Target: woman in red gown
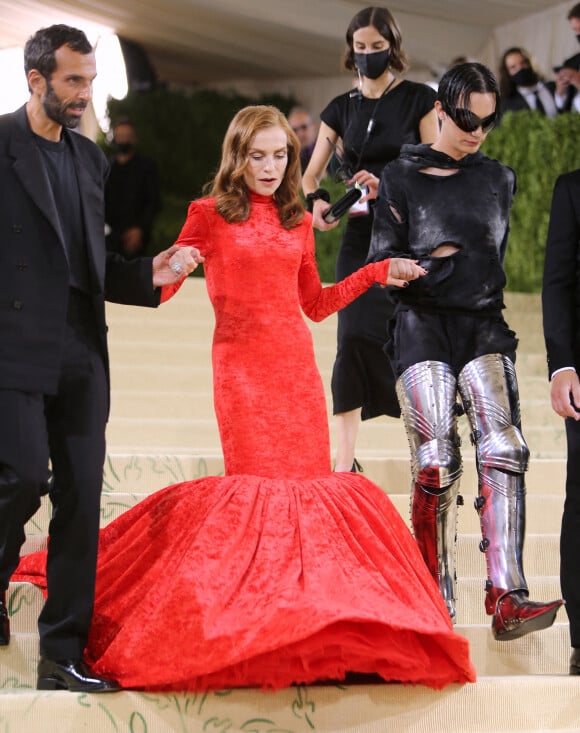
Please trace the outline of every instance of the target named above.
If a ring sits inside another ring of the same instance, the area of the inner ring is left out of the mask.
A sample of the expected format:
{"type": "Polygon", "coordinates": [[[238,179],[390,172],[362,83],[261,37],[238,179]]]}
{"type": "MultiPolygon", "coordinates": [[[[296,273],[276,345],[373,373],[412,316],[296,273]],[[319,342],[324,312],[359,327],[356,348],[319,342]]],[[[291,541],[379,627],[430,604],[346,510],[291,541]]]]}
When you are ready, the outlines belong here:
{"type": "MultiPolygon", "coordinates": [[[[174,690],[251,686],[273,688],[324,680],[343,680],[348,672],[379,675],[386,681],[424,684],[434,688],[475,680],[466,639],[454,633],[446,608],[407,527],[383,491],[358,473],[332,473],[325,394],[316,366],[311,336],[302,314],[318,321],[344,306],[375,283],[403,286],[424,272],[412,260],[393,260],[370,264],[337,284],[323,289],[316,269],[312,223],[300,202],[299,143],[282,114],[274,107],[259,106],[242,109],[234,118],[224,140],[222,160],[210,197],[192,203],[177,245],[196,247],[204,257],[207,288],[217,317],[213,343],[214,398],[227,475],[181,483],[156,492],[102,530],[98,567],[94,622],[85,656],[96,672],[114,678],[127,688],[174,690]]],[[[162,295],[165,300],[177,289],[168,287],[162,295]]],[[[26,574],[26,558],[19,569],[26,574]]]]}

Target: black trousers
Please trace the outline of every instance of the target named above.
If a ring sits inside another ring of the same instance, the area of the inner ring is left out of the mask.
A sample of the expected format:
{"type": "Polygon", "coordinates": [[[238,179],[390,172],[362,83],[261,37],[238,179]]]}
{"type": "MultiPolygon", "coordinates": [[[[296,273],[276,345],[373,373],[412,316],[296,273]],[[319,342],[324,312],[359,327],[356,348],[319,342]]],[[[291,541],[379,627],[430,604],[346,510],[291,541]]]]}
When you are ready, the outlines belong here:
{"type": "Polygon", "coordinates": [[[2,417],[0,432],[0,589],[7,588],[9,579],[18,564],[20,549],[24,540],[24,525],[40,505],[40,494],[46,485],[49,458],[53,475],[49,493],[53,509],[50,523],[47,568],[48,596],[39,618],[40,654],[51,659],[82,658],[92,617],[100,514],[100,499],[105,451],[105,429],[108,412],[108,387],[103,357],[99,350],[90,300],[72,290],[57,394],[53,395],[33,394],[0,389],[0,413],[2,417]]]}
{"type": "Polygon", "coordinates": [[[572,647],[580,647],[580,424],[569,418],[565,420],[567,440],[567,458],[566,495],[562,520],[560,544],[560,571],[562,594],[566,602],[566,610],[569,618],[571,643],[572,647]]]}

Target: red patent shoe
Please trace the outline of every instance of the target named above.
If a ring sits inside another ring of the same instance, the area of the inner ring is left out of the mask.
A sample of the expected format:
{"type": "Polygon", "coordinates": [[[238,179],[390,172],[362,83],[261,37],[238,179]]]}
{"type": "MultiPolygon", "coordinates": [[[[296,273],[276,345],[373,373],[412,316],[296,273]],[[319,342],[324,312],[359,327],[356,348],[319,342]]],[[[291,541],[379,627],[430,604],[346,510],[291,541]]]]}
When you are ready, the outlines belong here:
{"type": "Polygon", "coordinates": [[[547,628],[553,624],[558,610],[565,601],[559,600],[546,603],[528,601],[526,592],[515,591],[502,596],[497,602],[492,621],[492,632],[495,639],[499,641],[506,641],[521,637],[529,633],[547,628]]]}

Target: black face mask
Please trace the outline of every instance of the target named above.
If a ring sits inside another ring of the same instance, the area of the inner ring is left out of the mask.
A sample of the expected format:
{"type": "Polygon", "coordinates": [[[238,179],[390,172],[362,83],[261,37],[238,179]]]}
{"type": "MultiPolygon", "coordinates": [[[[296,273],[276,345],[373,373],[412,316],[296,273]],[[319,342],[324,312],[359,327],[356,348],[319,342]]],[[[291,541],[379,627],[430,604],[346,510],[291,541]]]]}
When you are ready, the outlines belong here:
{"type": "Polygon", "coordinates": [[[354,53],[354,58],[356,66],[360,74],[370,79],[376,79],[384,73],[388,67],[390,56],[390,49],[366,54],[362,53],[354,53]]]}
{"type": "Polygon", "coordinates": [[[134,149],[134,143],[124,142],[122,143],[114,143],[114,148],[115,152],[124,155],[131,153],[134,149]]]}
{"type": "Polygon", "coordinates": [[[510,77],[513,83],[517,86],[527,87],[535,85],[538,81],[538,77],[536,73],[531,68],[527,67],[528,68],[521,68],[518,72],[514,74],[510,77]]]}

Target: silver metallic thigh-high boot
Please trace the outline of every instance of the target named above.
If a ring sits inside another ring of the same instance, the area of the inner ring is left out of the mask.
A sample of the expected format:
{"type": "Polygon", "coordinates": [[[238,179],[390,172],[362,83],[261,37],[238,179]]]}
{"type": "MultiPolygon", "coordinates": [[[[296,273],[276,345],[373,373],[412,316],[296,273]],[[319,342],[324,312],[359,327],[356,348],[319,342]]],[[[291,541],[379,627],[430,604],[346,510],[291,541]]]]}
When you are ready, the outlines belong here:
{"type": "Polygon", "coordinates": [[[524,473],[527,468],[529,451],[522,434],[518,389],[514,366],[509,358],[500,354],[491,354],[479,357],[466,365],[459,374],[458,385],[464,408],[470,422],[472,441],[475,445],[479,485],[479,492],[475,505],[480,517],[482,536],[480,548],[485,554],[488,578],[486,582],[486,612],[493,616],[492,629],[495,639],[508,640],[551,626],[562,601],[535,603],[528,600],[528,586],[523,572],[522,557],[525,528],[525,490],[524,473]]]}
{"type": "Polygon", "coordinates": [[[411,499],[411,513],[413,529],[417,543],[427,566],[437,583],[451,618],[455,618],[455,592],[456,578],[455,555],[458,494],[462,466],[457,428],[456,380],[449,366],[443,362],[425,361],[409,367],[396,382],[397,393],[410,447],[412,476],[411,499]]]}

